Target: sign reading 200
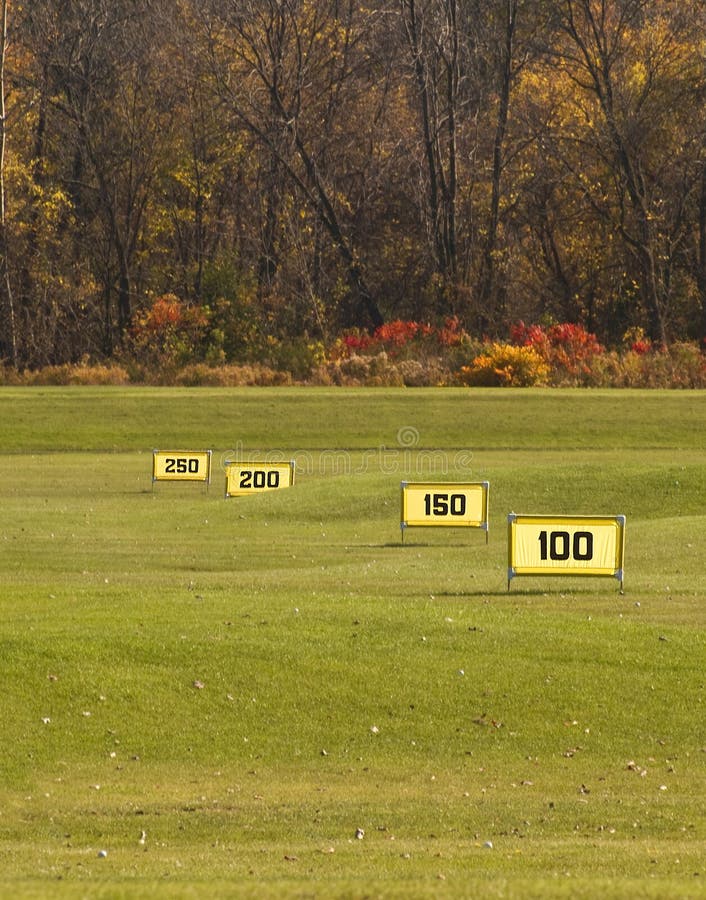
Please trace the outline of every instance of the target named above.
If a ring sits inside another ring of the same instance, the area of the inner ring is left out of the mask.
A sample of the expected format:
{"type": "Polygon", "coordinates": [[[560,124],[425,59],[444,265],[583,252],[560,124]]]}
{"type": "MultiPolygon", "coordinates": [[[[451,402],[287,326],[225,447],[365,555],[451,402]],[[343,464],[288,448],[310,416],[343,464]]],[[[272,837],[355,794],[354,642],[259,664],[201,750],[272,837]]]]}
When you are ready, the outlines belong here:
{"type": "Polygon", "coordinates": [[[271,469],[267,471],[260,469],[244,469],[240,471],[239,486],[243,490],[260,489],[277,489],[280,485],[280,472],[276,469],[271,469]]]}
{"type": "Polygon", "coordinates": [[[226,497],[240,496],[265,491],[275,490],[292,486],[294,482],[294,462],[268,462],[251,461],[247,462],[230,462],[225,465],[226,479],[226,497]]]}

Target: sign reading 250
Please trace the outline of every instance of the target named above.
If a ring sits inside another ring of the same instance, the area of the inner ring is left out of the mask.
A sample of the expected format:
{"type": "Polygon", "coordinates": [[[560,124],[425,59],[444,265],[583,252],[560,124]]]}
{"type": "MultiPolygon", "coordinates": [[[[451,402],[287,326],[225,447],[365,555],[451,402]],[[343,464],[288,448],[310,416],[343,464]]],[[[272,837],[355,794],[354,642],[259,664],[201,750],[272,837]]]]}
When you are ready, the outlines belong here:
{"type": "Polygon", "coordinates": [[[227,464],[225,468],[226,476],[226,484],[225,493],[226,497],[238,496],[290,487],[294,484],[294,462],[266,462],[252,461],[250,462],[232,462],[227,464]]]}
{"type": "Polygon", "coordinates": [[[197,481],[210,483],[211,467],[211,451],[167,451],[153,450],[152,481],[197,481]]]}

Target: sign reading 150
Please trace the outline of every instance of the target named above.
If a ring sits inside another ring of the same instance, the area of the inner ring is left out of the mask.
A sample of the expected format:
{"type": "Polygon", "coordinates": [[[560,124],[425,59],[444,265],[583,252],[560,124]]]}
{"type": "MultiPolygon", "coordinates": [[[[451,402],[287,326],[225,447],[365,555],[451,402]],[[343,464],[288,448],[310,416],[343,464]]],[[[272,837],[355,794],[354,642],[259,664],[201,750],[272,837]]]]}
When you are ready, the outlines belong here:
{"type": "Polygon", "coordinates": [[[445,516],[449,515],[463,517],[466,512],[466,496],[461,493],[428,493],[424,494],[425,515],[445,516]]]}
{"type": "Polygon", "coordinates": [[[473,527],[485,530],[487,541],[488,530],[488,482],[401,482],[401,514],[400,523],[403,542],[405,530],[409,527],[427,526],[464,527],[473,527]]]}

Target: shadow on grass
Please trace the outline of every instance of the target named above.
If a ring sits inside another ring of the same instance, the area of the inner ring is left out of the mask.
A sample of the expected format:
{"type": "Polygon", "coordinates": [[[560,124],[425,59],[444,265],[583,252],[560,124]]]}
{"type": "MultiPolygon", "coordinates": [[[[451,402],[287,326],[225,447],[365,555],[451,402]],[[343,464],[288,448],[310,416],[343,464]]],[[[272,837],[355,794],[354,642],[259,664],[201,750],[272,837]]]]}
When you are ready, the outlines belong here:
{"type": "MultiPolygon", "coordinates": [[[[466,549],[473,548],[473,544],[460,542],[450,543],[410,542],[396,541],[398,542],[353,544],[346,544],[351,547],[374,549],[404,549],[408,548],[413,549],[417,548],[444,549],[466,549]]],[[[485,546],[484,544],[479,546],[485,546]]]]}
{"type": "MultiPolygon", "coordinates": [[[[505,588],[501,589],[456,591],[441,591],[433,593],[436,598],[490,597],[519,598],[527,597],[552,598],[560,600],[569,600],[595,596],[596,592],[588,587],[568,590],[549,590],[537,588],[529,588],[521,589],[513,588],[509,590],[505,588]]],[[[619,599],[623,596],[616,588],[615,599],[619,599]]]]}

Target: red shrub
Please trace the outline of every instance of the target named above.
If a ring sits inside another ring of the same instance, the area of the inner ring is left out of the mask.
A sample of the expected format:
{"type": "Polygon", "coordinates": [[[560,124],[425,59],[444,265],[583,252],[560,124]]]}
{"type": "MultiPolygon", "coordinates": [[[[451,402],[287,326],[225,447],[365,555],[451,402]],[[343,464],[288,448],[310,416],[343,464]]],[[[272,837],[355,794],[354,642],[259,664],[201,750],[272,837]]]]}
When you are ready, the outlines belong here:
{"type": "Polygon", "coordinates": [[[456,346],[464,342],[469,337],[462,327],[458,317],[455,316],[446,318],[442,327],[437,330],[437,336],[438,342],[441,347],[449,347],[456,346]]]}
{"type": "Polygon", "coordinates": [[[630,347],[631,351],[640,356],[650,353],[653,349],[652,342],[648,339],[641,339],[633,342],[630,347]]]}
{"type": "Polygon", "coordinates": [[[555,324],[546,329],[538,325],[527,325],[521,321],[511,327],[511,343],[532,348],[550,365],[555,380],[581,380],[581,377],[590,373],[590,362],[594,357],[603,353],[604,349],[594,334],[589,332],[580,324],[568,323],[555,324]]]}

